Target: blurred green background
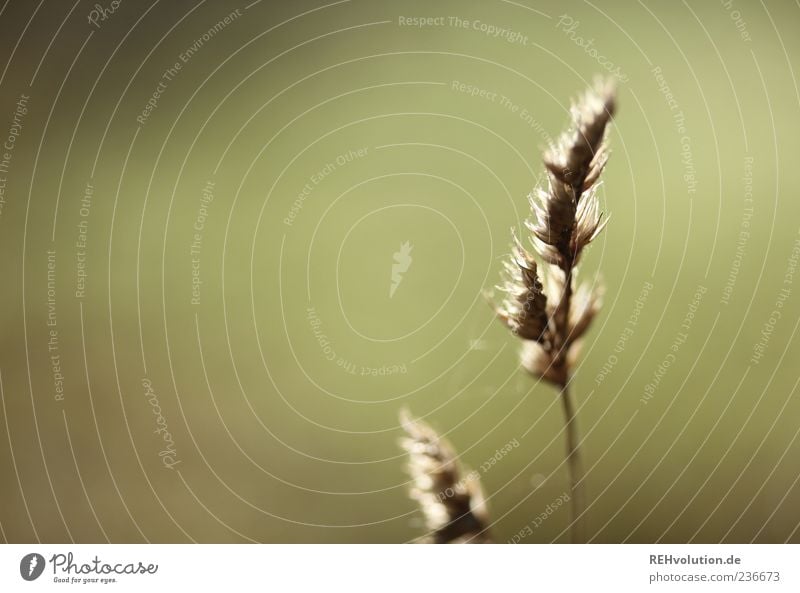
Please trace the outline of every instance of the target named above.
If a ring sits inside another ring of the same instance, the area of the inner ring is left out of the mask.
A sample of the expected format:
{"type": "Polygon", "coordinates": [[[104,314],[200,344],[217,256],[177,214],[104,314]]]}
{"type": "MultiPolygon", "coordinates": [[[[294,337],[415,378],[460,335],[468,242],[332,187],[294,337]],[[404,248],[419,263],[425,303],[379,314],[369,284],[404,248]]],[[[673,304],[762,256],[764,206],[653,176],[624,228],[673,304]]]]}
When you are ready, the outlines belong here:
{"type": "MultiPolygon", "coordinates": [[[[587,337],[574,383],[588,477],[588,532],[594,542],[800,542],[798,317],[800,298],[792,273],[798,257],[798,66],[800,9],[787,2],[534,2],[526,1],[154,2],[90,3],[9,1],[0,12],[0,120],[7,167],[0,169],[1,336],[0,527],[8,542],[405,542],[424,534],[423,518],[409,496],[396,414],[404,406],[448,436],[468,467],[477,468],[515,438],[520,444],[482,475],[497,541],[509,541],[567,490],[562,412],[553,389],[530,380],[518,367],[518,344],[492,317],[481,293],[496,283],[511,234],[528,214],[526,196],[542,175],[541,150],[568,124],[570,100],[607,71],[619,79],[619,109],[601,195],[611,223],[583,259],[581,278],[592,280],[599,271],[606,286],[604,310],[587,337]],[[408,241],[411,262],[391,296],[393,255],[408,241]]],[[[562,505],[523,542],[567,542],[568,509],[562,505]]]]}

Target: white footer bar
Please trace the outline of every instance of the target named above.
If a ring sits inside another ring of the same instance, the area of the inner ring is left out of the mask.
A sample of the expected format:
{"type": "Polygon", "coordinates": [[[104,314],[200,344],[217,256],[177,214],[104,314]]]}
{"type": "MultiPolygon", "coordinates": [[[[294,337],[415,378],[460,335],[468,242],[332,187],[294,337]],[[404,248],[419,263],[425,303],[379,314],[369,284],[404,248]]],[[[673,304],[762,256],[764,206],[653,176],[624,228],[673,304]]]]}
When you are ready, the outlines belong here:
{"type": "Polygon", "coordinates": [[[10,545],[0,546],[0,591],[148,591],[225,590],[292,591],[421,593],[431,591],[566,591],[606,590],[618,592],[666,591],[800,591],[799,545],[505,545],[441,546],[423,545],[10,545]]]}

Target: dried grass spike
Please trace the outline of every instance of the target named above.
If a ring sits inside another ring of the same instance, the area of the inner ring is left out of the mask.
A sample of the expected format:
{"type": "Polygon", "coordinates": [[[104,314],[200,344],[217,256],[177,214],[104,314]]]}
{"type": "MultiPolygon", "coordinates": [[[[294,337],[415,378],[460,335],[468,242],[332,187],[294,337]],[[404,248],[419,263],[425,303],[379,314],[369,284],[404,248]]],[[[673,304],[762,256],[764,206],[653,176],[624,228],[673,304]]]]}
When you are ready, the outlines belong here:
{"type": "Polygon", "coordinates": [[[407,410],[402,410],[400,416],[401,424],[408,436],[400,442],[409,455],[409,472],[413,480],[411,497],[418,502],[426,518],[427,526],[432,532],[426,542],[431,543],[490,543],[488,532],[488,515],[477,472],[465,473],[458,462],[455,452],[448,442],[440,437],[430,426],[420,421],[412,419],[407,410]]]}
{"type": "Polygon", "coordinates": [[[571,108],[573,126],[559,138],[558,142],[547,151],[544,158],[546,167],[556,179],[575,189],[578,195],[583,189],[585,180],[592,174],[595,178],[599,175],[599,171],[593,174],[593,167],[599,166],[602,170],[605,137],[608,124],[613,116],[616,104],[613,84],[609,81],[598,80],[571,108]]]}
{"type": "Polygon", "coordinates": [[[583,184],[582,191],[585,191],[591,187],[597,180],[607,164],[609,156],[609,151],[605,143],[598,149],[598,151],[583,184]]]}
{"type": "Polygon", "coordinates": [[[540,275],[545,295],[551,295],[555,298],[548,298],[547,305],[547,309],[548,317],[552,319],[559,304],[558,296],[563,294],[565,286],[565,276],[563,270],[556,265],[551,264],[540,268],[540,275]]]}
{"type": "Polygon", "coordinates": [[[529,200],[533,217],[524,223],[534,236],[534,246],[541,257],[546,261],[563,267],[569,258],[571,240],[575,223],[577,205],[574,192],[572,188],[551,177],[549,181],[548,192],[538,189],[529,195],[529,200]]]}
{"type": "Polygon", "coordinates": [[[522,348],[520,352],[520,362],[522,367],[534,377],[547,381],[557,386],[561,384],[562,380],[561,369],[555,366],[551,352],[536,342],[526,341],[522,343],[522,348]]]}
{"type": "Polygon", "coordinates": [[[600,186],[593,186],[584,194],[577,209],[572,249],[575,255],[574,262],[577,263],[581,252],[589,243],[595,239],[607,224],[608,218],[603,219],[603,214],[600,210],[600,204],[596,189],[600,186]]]}
{"type": "Polygon", "coordinates": [[[583,336],[602,307],[602,298],[604,291],[603,286],[599,279],[592,283],[582,283],[578,288],[572,298],[569,322],[570,322],[570,334],[569,341],[573,343],[583,336]]]}
{"type": "Polygon", "coordinates": [[[577,409],[572,393],[571,377],[580,351],[580,339],[600,309],[600,289],[586,286],[574,290],[574,278],[582,251],[603,229],[607,220],[600,211],[597,184],[608,160],[606,137],[616,106],[613,82],[599,80],[571,107],[572,125],[543,155],[549,183],[546,190],[538,189],[528,196],[533,216],[524,223],[531,233],[531,241],[536,252],[549,266],[544,268],[543,283],[538,280],[535,263],[523,249],[513,261],[527,276],[507,264],[514,281],[507,283],[509,297],[498,313],[513,331],[519,324],[520,298],[526,291],[542,297],[533,302],[544,304],[547,326],[540,321],[528,335],[515,331],[522,340],[521,364],[528,373],[553,384],[558,390],[564,414],[566,442],[566,456],[571,488],[571,529],[573,543],[585,542],[585,523],[584,476],[576,418],[577,409]]]}
{"type": "Polygon", "coordinates": [[[537,263],[514,235],[514,243],[510,259],[504,263],[505,277],[503,285],[496,288],[507,294],[500,305],[494,308],[500,320],[516,335],[527,340],[543,341],[546,337],[548,326],[547,300],[537,273],[537,263]]]}

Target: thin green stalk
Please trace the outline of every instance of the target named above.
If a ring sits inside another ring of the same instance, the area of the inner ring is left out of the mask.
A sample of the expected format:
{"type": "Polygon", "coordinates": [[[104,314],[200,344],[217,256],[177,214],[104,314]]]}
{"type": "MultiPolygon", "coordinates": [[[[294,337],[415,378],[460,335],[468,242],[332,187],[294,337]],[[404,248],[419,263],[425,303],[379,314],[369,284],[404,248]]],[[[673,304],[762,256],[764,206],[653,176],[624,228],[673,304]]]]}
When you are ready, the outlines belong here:
{"type": "Polygon", "coordinates": [[[571,508],[571,537],[572,543],[585,543],[585,535],[584,513],[585,509],[585,490],[583,465],[579,448],[578,430],[573,399],[566,383],[562,388],[560,396],[565,418],[566,440],[566,456],[569,474],[571,492],[570,496],[571,508]]]}

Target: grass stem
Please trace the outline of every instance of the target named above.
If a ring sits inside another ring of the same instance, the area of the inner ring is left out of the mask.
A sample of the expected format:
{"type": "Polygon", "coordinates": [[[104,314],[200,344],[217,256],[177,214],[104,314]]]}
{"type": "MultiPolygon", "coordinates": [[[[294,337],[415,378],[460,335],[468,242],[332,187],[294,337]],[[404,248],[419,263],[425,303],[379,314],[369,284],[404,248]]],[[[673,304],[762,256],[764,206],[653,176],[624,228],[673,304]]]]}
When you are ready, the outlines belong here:
{"type": "Polygon", "coordinates": [[[574,402],[569,387],[565,383],[560,394],[564,415],[566,435],[566,458],[568,467],[570,483],[571,521],[571,543],[585,543],[585,526],[584,522],[585,506],[585,486],[583,465],[580,452],[577,422],[574,402]]]}

